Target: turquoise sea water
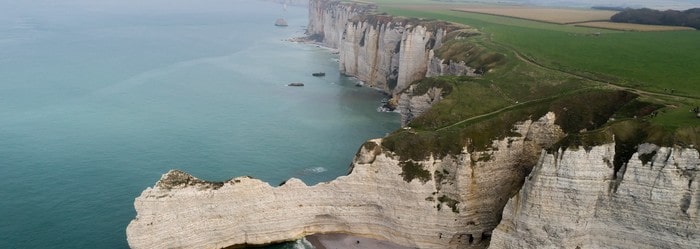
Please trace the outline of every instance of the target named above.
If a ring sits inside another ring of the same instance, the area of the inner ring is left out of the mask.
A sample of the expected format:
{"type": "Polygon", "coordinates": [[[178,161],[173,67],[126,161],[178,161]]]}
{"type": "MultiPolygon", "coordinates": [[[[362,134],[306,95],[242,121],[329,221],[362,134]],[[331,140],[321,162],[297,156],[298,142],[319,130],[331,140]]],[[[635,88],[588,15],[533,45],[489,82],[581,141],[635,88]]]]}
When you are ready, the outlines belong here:
{"type": "Polygon", "coordinates": [[[134,216],[133,199],[171,168],[181,169],[207,180],[225,180],[235,176],[248,175],[276,184],[290,177],[299,177],[311,184],[344,175],[353,155],[364,140],[382,136],[399,126],[396,114],[375,112],[382,95],[374,90],[355,87],[352,81],[339,75],[333,54],[314,46],[285,42],[286,38],[301,35],[308,18],[306,8],[290,6],[285,13],[281,5],[253,0],[206,0],[96,1],[80,0],[52,1],[44,0],[14,1],[0,0],[0,202],[0,248],[126,248],[125,227],[134,216]],[[280,16],[285,16],[290,26],[282,29],[271,24],[280,16]],[[287,82],[305,82],[305,87],[286,87],[287,82]],[[309,74],[322,70],[328,75],[317,79],[309,74]]]}

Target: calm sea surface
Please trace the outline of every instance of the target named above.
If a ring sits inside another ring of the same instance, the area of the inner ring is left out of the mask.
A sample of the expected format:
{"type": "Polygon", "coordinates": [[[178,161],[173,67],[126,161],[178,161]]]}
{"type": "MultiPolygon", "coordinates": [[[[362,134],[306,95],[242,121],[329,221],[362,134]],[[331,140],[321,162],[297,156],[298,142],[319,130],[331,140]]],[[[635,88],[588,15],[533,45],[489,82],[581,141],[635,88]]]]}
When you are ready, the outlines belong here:
{"type": "Polygon", "coordinates": [[[339,75],[334,56],[327,51],[313,46],[286,42],[286,38],[300,36],[307,21],[307,9],[290,6],[285,13],[281,5],[251,0],[51,1],[46,0],[16,1],[0,0],[0,209],[0,248],[127,248],[125,228],[134,215],[133,201],[146,187],[151,186],[170,168],[179,168],[207,180],[226,180],[234,176],[249,175],[276,184],[290,177],[302,178],[309,184],[331,180],[345,173],[353,155],[364,140],[382,136],[399,126],[397,115],[375,111],[383,96],[374,90],[355,87],[353,82],[339,75]],[[285,16],[291,26],[283,28],[273,26],[274,19],[285,16]],[[305,82],[305,87],[286,87],[287,82],[305,82]],[[315,78],[310,73],[326,71],[327,77],[315,78]]]}

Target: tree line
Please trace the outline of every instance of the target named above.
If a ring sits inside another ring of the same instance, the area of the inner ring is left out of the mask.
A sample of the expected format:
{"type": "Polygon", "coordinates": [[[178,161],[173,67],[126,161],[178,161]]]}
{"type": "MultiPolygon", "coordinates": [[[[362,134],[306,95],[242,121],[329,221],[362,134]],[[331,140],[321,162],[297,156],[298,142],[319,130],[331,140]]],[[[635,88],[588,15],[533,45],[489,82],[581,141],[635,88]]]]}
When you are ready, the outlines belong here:
{"type": "Polygon", "coordinates": [[[700,8],[689,9],[684,11],[672,10],[667,10],[663,11],[650,9],[646,8],[638,9],[627,8],[611,17],[611,22],[644,24],[657,25],[680,26],[693,27],[691,28],[700,29],[700,8]]]}

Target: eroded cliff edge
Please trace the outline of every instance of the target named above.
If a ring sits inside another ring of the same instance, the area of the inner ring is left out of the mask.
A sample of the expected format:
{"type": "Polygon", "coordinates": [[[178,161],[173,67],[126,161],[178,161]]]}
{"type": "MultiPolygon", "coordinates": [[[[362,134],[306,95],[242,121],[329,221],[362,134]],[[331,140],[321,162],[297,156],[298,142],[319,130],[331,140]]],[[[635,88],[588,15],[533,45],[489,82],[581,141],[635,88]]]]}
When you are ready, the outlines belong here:
{"type": "Polygon", "coordinates": [[[247,177],[233,179],[223,183],[205,182],[179,171],[170,171],[152,188],[148,188],[134,201],[138,216],[127,227],[128,244],[133,248],[219,248],[234,245],[258,245],[291,240],[315,233],[345,233],[386,240],[402,245],[421,248],[482,248],[486,246],[490,232],[499,222],[500,210],[509,197],[519,189],[523,179],[535,162],[541,148],[549,146],[563,134],[555,123],[555,115],[550,113],[537,120],[519,123],[514,129],[520,136],[494,140],[489,151],[472,152],[466,147],[460,154],[422,160],[406,160],[383,147],[381,140],[372,140],[363,145],[353,161],[351,173],[330,182],[308,187],[298,179],[291,179],[278,187],[247,177]]]}
{"type": "Polygon", "coordinates": [[[309,186],[297,179],[291,179],[277,187],[249,177],[238,177],[225,182],[205,182],[180,171],[170,171],[152,188],[147,189],[134,201],[138,216],[127,227],[128,244],[133,248],[219,248],[236,245],[260,245],[297,239],[309,234],[326,233],[344,233],[391,241],[401,245],[420,248],[485,248],[489,246],[495,248],[602,248],[697,248],[699,202],[697,176],[700,165],[700,154],[695,148],[661,147],[651,144],[637,145],[630,157],[622,145],[630,141],[615,140],[613,134],[603,133],[604,143],[599,145],[562,146],[564,132],[557,123],[556,113],[550,112],[538,120],[519,122],[513,127],[511,135],[491,142],[485,150],[476,150],[470,145],[462,148],[461,152],[440,156],[434,153],[422,160],[411,159],[387,149],[388,141],[377,139],[369,141],[360,148],[351,165],[351,173],[330,182],[309,186]]]}
{"type": "Polygon", "coordinates": [[[509,201],[504,210],[502,223],[494,231],[490,248],[700,248],[700,164],[698,150],[676,147],[661,147],[651,144],[642,144],[626,164],[616,173],[613,163],[616,153],[616,143],[611,143],[586,149],[558,150],[553,153],[544,153],[520,192],[509,201]]]}

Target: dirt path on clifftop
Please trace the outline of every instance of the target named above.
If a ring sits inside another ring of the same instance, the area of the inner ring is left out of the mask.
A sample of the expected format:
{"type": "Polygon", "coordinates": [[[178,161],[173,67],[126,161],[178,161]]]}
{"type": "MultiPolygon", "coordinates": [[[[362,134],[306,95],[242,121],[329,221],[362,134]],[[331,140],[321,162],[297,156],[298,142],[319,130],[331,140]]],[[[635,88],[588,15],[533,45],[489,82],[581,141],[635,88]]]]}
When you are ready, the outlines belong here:
{"type": "Polygon", "coordinates": [[[679,95],[663,93],[647,91],[639,89],[624,86],[605,81],[591,77],[586,76],[546,66],[522,55],[520,52],[513,48],[508,45],[498,42],[494,41],[490,35],[487,36],[489,41],[510,51],[520,60],[530,65],[546,70],[554,71],[580,79],[583,79],[602,84],[616,89],[629,91],[640,95],[655,96],[671,97],[680,98],[686,98],[700,100],[700,97],[696,96],[683,95],[679,95]]]}
{"type": "MultiPolygon", "coordinates": [[[[545,70],[558,72],[579,79],[589,80],[615,89],[629,91],[641,95],[661,97],[678,98],[700,99],[700,97],[668,94],[664,93],[652,92],[634,88],[622,86],[590,77],[579,75],[574,73],[545,66],[531,59],[525,57],[520,52],[509,46],[492,40],[489,34],[488,39],[489,41],[510,51],[520,60],[535,67],[545,70]]],[[[508,106],[502,108],[491,112],[467,118],[446,126],[437,129],[434,131],[440,131],[458,126],[459,125],[472,121],[494,115],[526,105],[551,100],[567,94],[570,94],[590,88],[583,88],[574,91],[551,96],[546,98],[537,99],[523,102],[508,106]]]]}
{"type": "Polygon", "coordinates": [[[512,105],[487,113],[471,117],[457,122],[450,125],[439,128],[434,131],[440,131],[454,127],[468,122],[494,115],[496,115],[504,111],[506,111],[530,104],[552,100],[564,95],[571,94],[576,92],[585,90],[591,88],[582,88],[573,91],[555,95],[545,98],[537,99],[523,102],[512,105]]]}

